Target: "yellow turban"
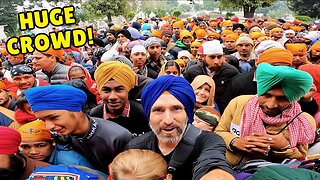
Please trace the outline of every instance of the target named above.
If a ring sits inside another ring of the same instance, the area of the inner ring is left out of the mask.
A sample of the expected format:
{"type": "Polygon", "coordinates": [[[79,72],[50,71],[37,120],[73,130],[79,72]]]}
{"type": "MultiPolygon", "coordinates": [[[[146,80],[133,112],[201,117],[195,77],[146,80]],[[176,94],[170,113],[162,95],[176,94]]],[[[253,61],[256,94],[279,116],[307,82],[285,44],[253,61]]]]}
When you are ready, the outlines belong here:
{"type": "Polygon", "coordinates": [[[285,48],[290,51],[293,55],[306,55],[307,49],[307,45],[303,43],[287,43],[286,45],[285,43],[285,48]]]}
{"type": "Polygon", "coordinates": [[[230,20],[226,20],[228,21],[224,21],[221,23],[221,27],[224,27],[228,25],[232,25],[234,23],[230,20]]]}
{"type": "Polygon", "coordinates": [[[25,124],[18,129],[18,131],[20,134],[23,142],[24,139],[39,140],[48,140],[52,139],[50,131],[47,129],[43,121],[39,120],[36,120],[25,124]]]}
{"type": "Polygon", "coordinates": [[[220,38],[220,34],[219,34],[216,32],[211,32],[206,36],[210,37],[208,36],[215,36],[218,40],[220,38]]]}
{"type": "Polygon", "coordinates": [[[135,85],[136,83],[136,78],[135,74],[131,68],[127,65],[118,61],[107,61],[98,66],[94,74],[95,79],[97,86],[98,91],[100,92],[103,86],[111,79],[113,79],[124,86],[127,91],[131,90],[135,85]]]}
{"type": "Polygon", "coordinates": [[[221,33],[221,35],[227,35],[233,33],[231,30],[223,30],[221,33]]]}
{"type": "Polygon", "coordinates": [[[207,34],[205,30],[203,29],[197,29],[195,32],[197,39],[202,39],[207,37],[207,34]]]}
{"type": "Polygon", "coordinates": [[[180,33],[180,40],[184,39],[183,38],[188,36],[192,38],[193,41],[193,36],[190,34],[192,33],[187,30],[181,30],[180,33]]]}
{"type": "Polygon", "coordinates": [[[270,32],[270,34],[273,34],[274,32],[282,30],[283,32],[283,29],[281,28],[273,28],[270,32]]]}
{"type": "Polygon", "coordinates": [[[310,50],[320,50],[320,41],[319,41],[315,43],[310,47],[310,50]]]}
{"type": "Polygon", "coordinates": [[[183,28],[184,26],[184,22],[180,21],[176,21],[173,25],[173,27],[178,27],[183,28]]]}
{"type": "Polygon", "coordinates": [[[191,43],[190,46],[191,47],[196,47],[194,46],[200,47],[201,45],[201,43],[197,41],[195,41],[191,43]]]}
{"type": "Polygon", "coordinates": [[[290,29],[294,30],[296,33],[301,31],[301,27],[297,26],[291,26],[290,29]]]}
{"type": "Polygon", "coordinates": [[[237,33],[230,33],[232,34],[228,34],[225,39],[225,41],[230,40],[238,41],[236,40],[239,38],[237,33]]]}
{"type": "Polygon", "coordinates": [[[153,37],[155,37],[160,38],[161,34],[161,31],[159,30],[152,30],[151,35],[153,37]]]}
{"type": "Polygon", "coordinates": [[[289,51],[285,49],[279,48],[271,48],[269,49],[268,49],[259,55],[259,57],[257,61],[257,64],[264,62],[271,64],[280,63],[287,63],[291,65],[292,65],[293,57],[292,53],[289,51]]]}
{"type": "Polygon", "coordinates": [[[257,39],[265,35],[263,34],[265,33],[259,32],[252,32],[249,34],[251,39],[257,39]]]}
{"type": "Polygon", "coordinates": [[[218,22],[213,21],[213,22],[210,23],[210,26],[213,27],[217,27],[218,26],[218,22]]]}
{"type": "Polygon", "coordinates": [[[179,66],[183,66],[181,65],[185,66],[185,64],[184,60],[180,59],[176,59],[175,62],[179,64],[179,66]]]}

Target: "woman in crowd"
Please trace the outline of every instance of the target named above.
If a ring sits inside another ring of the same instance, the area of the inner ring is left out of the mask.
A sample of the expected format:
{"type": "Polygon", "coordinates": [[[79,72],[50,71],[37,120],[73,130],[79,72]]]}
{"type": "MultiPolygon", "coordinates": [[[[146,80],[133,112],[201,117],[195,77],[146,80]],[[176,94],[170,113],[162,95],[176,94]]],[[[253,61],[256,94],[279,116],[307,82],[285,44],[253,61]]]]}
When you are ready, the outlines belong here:
{"type": "Polygon", "coordinates": [[[178,63],[172,60],[167,61],[163,66],[162,66],[158,76],[167,75],[180,76],[181,74],[181,69],[178,63]]]}

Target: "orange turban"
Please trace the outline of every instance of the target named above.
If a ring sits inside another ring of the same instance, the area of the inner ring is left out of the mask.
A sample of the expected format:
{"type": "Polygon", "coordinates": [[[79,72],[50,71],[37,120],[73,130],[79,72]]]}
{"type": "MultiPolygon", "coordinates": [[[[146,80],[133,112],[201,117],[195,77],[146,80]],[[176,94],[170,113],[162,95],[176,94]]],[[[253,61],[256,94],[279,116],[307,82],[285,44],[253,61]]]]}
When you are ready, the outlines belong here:
{"type": "Polygon", "coordinates": [[[197,41],[195,41],[191,43],[190,46],[191,47],[196,47],[194,46],[200,47],[201,45],[201,43],[197,41]]]}
{"type": "Polygon", "coordinates": [[[292,53],[289,51],[285,49],[279,48],[272,48],[268,49],[259,55],[257,62],[257,64],[259,64],[263,62],[266,62],[270,64],[281,63],[287,63],[291,65],[292,65],[293,57],[292,53]]]}
{"type": "Polygon", "coordinates": [[[20,134],[23,142],[24,139],[33,140],[48,140],[52,139],[50,131],[47,129],[44,122],[40,120],[36,120],[25,124],[18,129],[18,131],[20,134]]]}
{"type": "Polygon", "coordinates": [[[259,32],[252,32],[249,34],[251,39],[257,39],[265,35],[263,34],[265,33],[259,32]]]}
{"type": "Polygon", "coordinates": [[[8,90],[7,89],[6,84],[4,82],[0,81],[0,89],[8,90]]]}
{"type": "Polygon", "coordinates": [[[213,21],[213,22],[210,23],[210,26],[213,27],[217,27],[218,26],[218,22],[213,21]]]}
{"type": "Polygon", "coordinates": [[[168,30],[172,31],[172,26],[169,24],[163,24],[160,29],[160,31],[164,30],[165,29],[170,29],[168,30]]]}
{"type": "Polygon", "coordinates": [[[231,30],[223,30],[221,33],[221,35],[227,35],[233,33],[231,30]]]}
{"type": "Polygon", "coordinates": [[[180,33],[180,40],[181,40],[185,37],[189,36],[192,37],[193,40],[193,37],[189,31],[187,30],[181,30],[180,33]]]}
{"type": "Polygon", "coordinates": [[[230,40],[228,41],[232,40],[237,41],[237,40],[239,37],[237,33],[230,33],[232,34],[228,34],[225,39],[225,41],[230,40]]]}
{"type": "Polygon", "coordinates": [[[161,34],[161,31],[159,30],[152,30],[151,35],[153,37],[155,37],[160,38],[161,34]]]}
{"type": "Polygon", "coordinates": [[[291,26],[290,29],[294,30],[296,33],[301,31],[301,27],[297,26],[291,26]]]}
{"type": "Polygon", "coordinates": [[[197,29],[195,32],[197,39],[202,39],[207,37],[207,34],[205,30],[203,29],[197,29]]]}
{"type": "Polygon", "coordinates": [[[282,31],[280,30],[284,31],[283,30],[282,28],[273,28],[270,32],[270,34],[272,34],[277,31],[282,31]]]}
{"type": "Polygon", "coordinates": [[[291,26],[291,24],[289,23],[284,23],[283,26],[283,28],[289,29],[291,26]]]}
{"type": "Polygon", "coordinates": [[[8,55],[8,52],[7,52],[6,48],[2,48],[1,53],[3,55],[8,55]]]}
{"type": "Polygon", "coordinates": [[[220,34],[219,34],[215,32],[211,32],[208,34],[208,38],[210,36],[215,36],[217,39],[220,38],[220,34]]]}
{"type": "Polygon", "coordinates": [[[178,27],[183,28],[184,26],[184,22],[180,21],[176,21],[173,25],[173,27],[178,27]]]}
{"type": "Polygon", "coordinates": [[[310,47],[310,50],[320,50],[320,41],[319,41],[315,43],[310,47]]]}
{"type": "Polygon", "coordinates": [[[224,21],[221,23],[221,27],[224,27],[228,25],[232,25],[234,23],[230,20],[226,20],[228,21],[224,21]]]}
{"type": "Polygon", "coordinates": [[[285,43],[285,48],[290,51],[293,55],[306,55],[307,49],[307,45],[303,43],[287,43],[286,45],[285,43]]]}
{"type": "Polygon", "coordinates": [[[180,68],[182,66],[185,66],[185,64],[184,60],[180,59],[176,59],[175,62],[179,64],[180,68]]]}
{"type": "Polygon", "coordinates": [[[58,57],[60,60],[64,60],[64,51],[63,49],[55,50],[51,47],[46,51],[42,52],[39,53],[51,55],[58,57]]]}
{"type": "Polygon", "coordinates": [[[111,30],[112,29],[116,31],[120,30],[122,28],[119,26],[112,26],[111,30]]]}

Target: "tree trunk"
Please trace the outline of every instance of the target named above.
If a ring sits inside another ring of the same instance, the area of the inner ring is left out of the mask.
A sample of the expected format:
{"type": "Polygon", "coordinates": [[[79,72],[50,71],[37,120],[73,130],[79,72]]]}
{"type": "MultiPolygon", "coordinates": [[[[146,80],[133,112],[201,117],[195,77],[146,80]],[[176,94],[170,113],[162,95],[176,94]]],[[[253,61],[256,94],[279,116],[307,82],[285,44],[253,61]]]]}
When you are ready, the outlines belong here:
{"type": "Polygon", "coordinates": [[[243,6],[244,16],[246,18],[252,18],[254,15],[256,8],[257,7],[243,6]]]}
{"type": "Polygon", "coordinates": [[[107,15],[108,21],[108,22],[112,22],[112,18],[110,14],[107,15]]]}

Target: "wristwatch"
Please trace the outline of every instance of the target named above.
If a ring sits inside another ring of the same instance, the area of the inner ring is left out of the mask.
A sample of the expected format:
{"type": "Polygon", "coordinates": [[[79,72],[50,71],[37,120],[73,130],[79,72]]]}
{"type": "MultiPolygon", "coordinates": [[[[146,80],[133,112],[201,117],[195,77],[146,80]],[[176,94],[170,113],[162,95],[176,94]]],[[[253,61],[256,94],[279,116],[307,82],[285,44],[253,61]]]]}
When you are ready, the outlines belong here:
{"type": "Polygon", "coordinates": [[[230,151],[233,152],[237,150],[237,149],[234,145],[235,139],[238,137],[235,138],[234,137],[231,141],[229,145],[230,147],[230,151]]]}

